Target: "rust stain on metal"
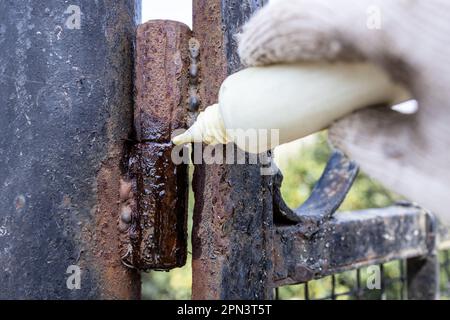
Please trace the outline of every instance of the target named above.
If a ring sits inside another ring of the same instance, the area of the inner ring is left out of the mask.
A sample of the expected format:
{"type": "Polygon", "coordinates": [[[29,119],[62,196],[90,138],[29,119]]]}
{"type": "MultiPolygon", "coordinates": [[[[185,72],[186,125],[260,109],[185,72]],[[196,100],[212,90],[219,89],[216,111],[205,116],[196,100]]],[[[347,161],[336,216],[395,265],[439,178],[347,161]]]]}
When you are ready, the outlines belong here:
{"type": "Polygon", "coordinates": [[[427,217],[423,210],[414,207],[395,206],[381,209],[370,209],[356,212],[338,213],[332,218],[325,222],[318,231],[309,238],[305,238],[303,224],[277,226],[275,234],[274,249],[274,278],[275,286],[280,286],[301,283],[333,274],[362,267],[394,260],[426,255],[428,251],[427,246],[427,217]]]}
{"type": "MultiPolygon", "coordinates": [[[[106,123],[106,145],[107,151],[101,164],[95,182],[95,186],[92,192],[96,194],[96,202],[90,215],[96,223],[79,222],[81,230],[79,241],[83,244],[76,260],[82,271],[83,280],[89,277],[99,279],[95,287],[89,288],[93,292],[97,292],[96,298],[103,299],[140,299],[140,273],[124,267],[121,262],[120,248],[121,244],[120,235],[117,229],[117,218],[120,213],[120,181],[124,174],[124,169],[122,163],[124,155],[124,143],[130,135],[133,105],[131,97],[133,92],[132,81],[133,67],[132,58],[134,54],[132,50],[134,39],[128,35],[134,34],[135,23],[130,23],[130,19],[134,19],[134,12],[130,10],[129,4],[125,1],[107,1],[105,5],[114,9],[114,17],[107,20],[105,32],[107,46],[111,54],[105,58],[111,66],[106,69],[105,79],[115,79],[115,84],[113,88],[107,87],[105,93],[111,106],[106,123]]],[[[71,206],[71,199],[69,194],[63,198],[63,205],[71,206]]]]}
{"type": "Polygon", "coordinates": [[[116,218],[120,211],[120,204],[117,200],[120,196],[120,186],[119,182],[122,174],[120,166],[120,159],[117,155],[122,154],[117,151],[112,153],[113,156],[103,164],[97,182],[98,197],[97,218],[95,234],[95,238],[91,239],[91,247],[96,263],[104,265],[98,270],[103,270],[100,276],[107,285],[103,293],[107,297],[112,297],[122,299],[138,299],[140,296],[140,275],[134,270],[127,269],[122,265],[119,252],[120,242],[116,226],[116,218]]]}
{"type": "MultiPolygon", "coordinates": [[[[194,172],[193,187],[195,194],[195,202],[193,222],[194,228],[192,234],[193,255],[192,264],[193,271],[192,288],[192,299],[208,299],[220,298],[220,290],[215,279],[221,276],[221,265],[206,258],[223,254],[229,245],[227,237],[220,238],[221,232],[220,228],[227,219],[226,211],[233,211],[230,207],[223,202],[221,197],[216,197],[213,192],[209,192],[205,185],[205,167],[197,165],[194,172]],[[208,221],[214,231],[209,234],[203,233],[208,230],[195,227],[206,221],[207,217],[203,215],[204,205],[209,206],[214,205],[217,215],[221,217],[222,223],[214,223],[214,221],[208,221]],[[216,252],[204,242],[214,243],[216,252]],[[206,253],[201,250],[210,248],[211,252],[206,253]]],[[[221,8],[219,1],[193,1],[193,8],[194,16],[193,25],[194,35],[201,43],[200,49],[201,63],[200,77],[203,85],[199,86],[199,93],[202,98],[198,109],[202,110],[209,105],[217,102],[219,87],[227,75],[227,63],[225,53],[223,49],[223,40],[221,8]]],[[[220,188],[220,168],[215,168],[217,173],[215,181],[208,181],[209,190],[220,188]]],[[[221,189],[224,194],[229,194],[229,189],[222,186],[221,189]]]]}
{"type": "Polygon", "coordinates": [[[129,161],[129,177],[122,182],[123,197],[118,229],[123,231],[122,244],[123,261],[126,265],[143,270],[154,269],[166,270],[184,265],[186,260],[187,246],[187,203],[188,177],[186,164],[176,165],[171,158],[173,146],[170,141],[171,135],[174,130],[186,127],[189,78],[189,41],[191,33],[188,27],[178,22],[157,20],[145,23],[137,28],[137,39],[135,73],[135,101],[134,124],[137,142],[131,149],[129,161]]]}
{"type": "MultiPolygon", "coordinates": [[[[271,177],[261,177],[259,165],[230,165],[202,164],[195,166],[193,185],[195,200],[192,237],[193,247],[193,274],[192,295],[193,299],[262,299],[271,297],[272,213],[271,177]]],[[[227,75],[241,67],[235,57],[236,45],[227,40],[233,37],[240,25],[261,5],[261,1],[247,1],[237,2],[225,0],[195,0],[193,3],[194,17],[193,23],[194,35],[200,44],[200,58],[201,66],[199,74],[201,82],[198,90],[201,98],[199,106],[199,111],[217,101],[220,86],[227,75]]]]}
{"type": "Polygon", "coordinates": [[[193,24],[194,36],[201,44],[200,49],[201,63],[202,67],[199,74],[202,82],[207,84],[199,87],[199,93],[202,98],[200,105],[199,110],[203,110],[207,106],[217,102],[218,94],[218,90],[222,82],[227,76],[227,61],[223,43],[224,37],[222,27],[222,22],[221,5],[220,1],[213,1],[199,0],[193,2],[193,7],[194,17],[193,24]]]}
{"type": "Polygon", "coordinates": [[[135,102],[134,123],[137,141],[142,142],[146,141],[164,143],[170,142],[170,135],[174,129],[185,127],[185,119],[186,115],[185,106],[187,99],[187,91],[189,80],[189,51],[188,44],[190,37],[190,29],[182,23],[170,21],[154,20],[141,25],[137,28],[137,44],[136,49],[137,53],[135,67],[135,102]]]}

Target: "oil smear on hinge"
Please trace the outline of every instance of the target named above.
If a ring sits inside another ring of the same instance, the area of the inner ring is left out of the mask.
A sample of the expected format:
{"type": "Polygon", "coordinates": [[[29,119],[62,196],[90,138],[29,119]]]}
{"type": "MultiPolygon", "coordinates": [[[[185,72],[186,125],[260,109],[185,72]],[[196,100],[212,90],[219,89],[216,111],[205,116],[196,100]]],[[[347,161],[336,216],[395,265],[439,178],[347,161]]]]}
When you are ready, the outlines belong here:
{"type": "Polygon", "coordinates": [[[128,173],[122,184],[121,204],[122,208],[118,221],[118,226],[121,233],[121,251],[123,264],[129,267],[144,270],[167,270],[184,265],[186,261],[187,243],[188,163],[178,164],[171,159],[173,147],[170,138],[173,130],[186,128],[188,116],[187,104],[189,93],[189,67],[190,63],[189,42],[191,30],[180,22],[156,20],[140,25],[137,30],[135,66],[135,100],[134,123],[136,141],[132,145],[128,159],[128,173]]]}

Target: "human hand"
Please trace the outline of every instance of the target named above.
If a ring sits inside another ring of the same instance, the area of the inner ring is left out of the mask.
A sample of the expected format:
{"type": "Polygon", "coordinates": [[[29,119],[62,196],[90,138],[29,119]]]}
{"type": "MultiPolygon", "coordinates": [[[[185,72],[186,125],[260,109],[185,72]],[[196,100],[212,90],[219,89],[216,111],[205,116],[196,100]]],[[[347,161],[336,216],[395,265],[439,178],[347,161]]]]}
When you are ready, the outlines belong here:
{"type": "Polygon", "coordinates": [[[443,220],[449,223],[450,189],[450,112],[448,104],[450,100],[450,23],[446,16],[450,9],[450,2],[443,0],[424,1],[388,0],[283,0],[270,4],[254,16],[244,27],[243,32],[239,37],[239,54],[244,65],[250,66],[299,61],[369,60],[382,66],[397,80],[409,88],[419,105],[419,111],[413,115],[405,115],[386,108],[370,108],[359,111],[340,120],[330,128],[329,135],[332,143],[358,162],[364,171],[395,191],[433,211],[443,220]]]}

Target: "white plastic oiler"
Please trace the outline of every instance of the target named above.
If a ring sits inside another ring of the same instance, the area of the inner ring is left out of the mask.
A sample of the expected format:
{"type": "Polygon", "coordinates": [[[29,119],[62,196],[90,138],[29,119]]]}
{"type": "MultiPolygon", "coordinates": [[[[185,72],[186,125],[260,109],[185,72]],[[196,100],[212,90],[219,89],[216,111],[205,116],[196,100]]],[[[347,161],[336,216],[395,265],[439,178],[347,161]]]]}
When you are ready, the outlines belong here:
{"type": "Polygon", "coordinates": [[[259,153],[326,128],[336,120],[360,108],[383,103],[394,104],[409,98],[407,91],[401,86],[395,83],[383,69],[371,63],[360,62],[356,63],[312,63],[284,64],[247,68],[228,77],[221,86],[218,103],[208,107],[200,113],[195,123],[184,133],[173,138],[174,145],[192,142],[203,142],[211,144],[234,142],[243,150],[252,153],[259,153]]]}

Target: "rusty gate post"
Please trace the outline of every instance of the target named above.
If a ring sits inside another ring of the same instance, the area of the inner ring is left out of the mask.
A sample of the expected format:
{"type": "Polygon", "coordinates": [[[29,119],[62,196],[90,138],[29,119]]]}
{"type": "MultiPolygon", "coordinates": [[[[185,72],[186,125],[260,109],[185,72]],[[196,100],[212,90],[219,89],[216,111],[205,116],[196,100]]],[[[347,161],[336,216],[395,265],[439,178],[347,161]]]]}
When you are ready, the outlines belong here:
{"type": "Polygon", "coordinates": [[[124,142],[129,136],[132,126],[133,85],[132,80],[134,35],[140,9],[140,0],[69,1],[47,0],[40,1],[19,0],[15,1],[2,1],[0,13],[0,131],[0,299],[84,299],[111,298],[134,299],[140,296],[139,274],[122,266],[120,261],[118,228],[121,163],[124,152],[124,142]]]}
{"type": "MultiPolygon", "coordinates": [[[[272,299],[272,240],[273,214],[272,203],[271,176],[261,175],[261,164],[235,164],[225,165],[217,164],[203,164],[195,166],[193,185],[195,200],[193,232],[193,299],[272,299]]],[[[193,0],[194,13],[193,26],[194,35],[200,45],[200,85],[199,90],[202,108],[217,101],[219,86],[226,76],[241,68],[236,51],[235,34],[252,13],[263,5],[264,0],[193,0]]]]}

